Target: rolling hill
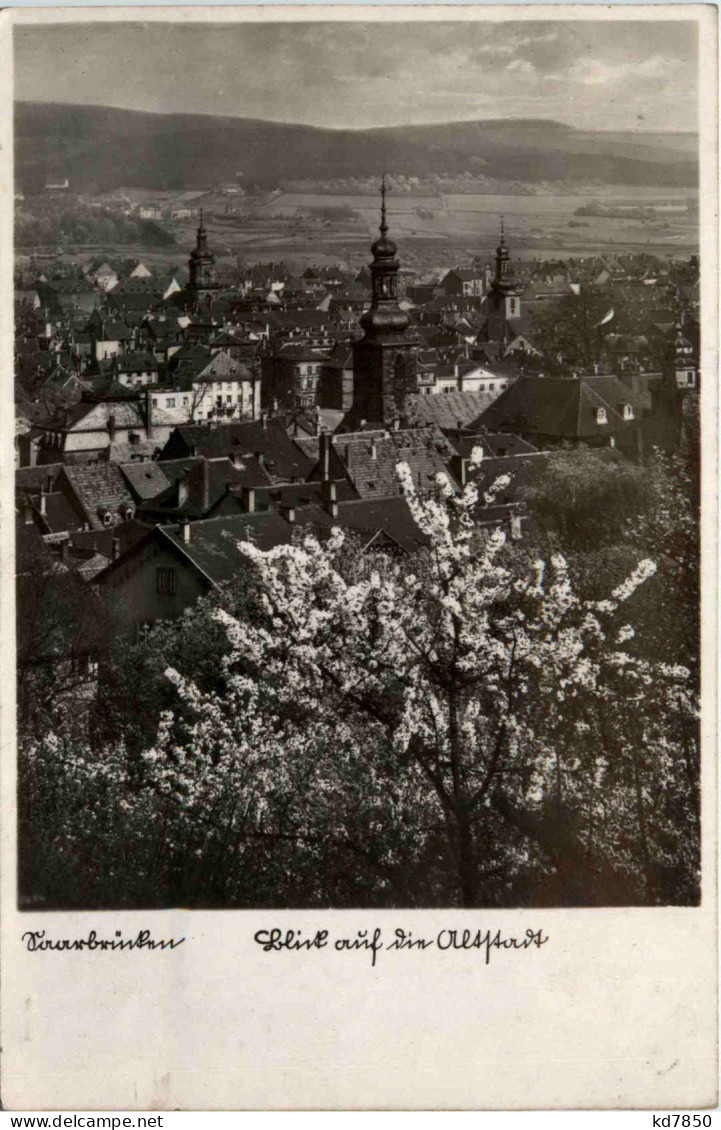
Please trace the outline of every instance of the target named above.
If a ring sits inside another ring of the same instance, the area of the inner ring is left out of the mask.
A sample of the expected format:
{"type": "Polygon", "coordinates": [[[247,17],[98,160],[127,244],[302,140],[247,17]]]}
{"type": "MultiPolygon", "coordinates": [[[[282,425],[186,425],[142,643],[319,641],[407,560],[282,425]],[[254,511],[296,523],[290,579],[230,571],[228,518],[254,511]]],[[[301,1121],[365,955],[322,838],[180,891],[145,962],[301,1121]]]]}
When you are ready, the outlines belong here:
{"type": "Polygon", "coordinates": [[[34,191],[48,180],[67,177],[75,191],[107,191],[123,185],[145,189],[194,189],[233,180],[241,170],[247,183],[270,189],[286,180],[367,177],[383,170],[409,176],[458,175],[466,171],[507,181],[589,183],[668,188],[694,188],[698,178],[696,135],[585,131],[548,120],[477,121],[361,130],[339,130],[232,117],[148,113],[100,106],[18,102],[15,107],[16,184],[26,192],[34,191]]]}

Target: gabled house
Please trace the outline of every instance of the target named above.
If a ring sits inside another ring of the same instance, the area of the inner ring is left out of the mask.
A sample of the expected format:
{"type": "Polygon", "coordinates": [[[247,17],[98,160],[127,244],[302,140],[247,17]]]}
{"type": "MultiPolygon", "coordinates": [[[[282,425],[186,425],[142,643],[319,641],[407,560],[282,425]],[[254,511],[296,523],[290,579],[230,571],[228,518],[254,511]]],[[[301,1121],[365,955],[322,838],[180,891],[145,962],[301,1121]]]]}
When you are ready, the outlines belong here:
{"type": "Polygon", "coordinates": [[[106,293],[115,288],[119,282],[119,276],[116,270],[107,262],[103,262],[99,267],[92,272],[91,276],[96,286],[101,290],[106,293]]]}
{"type": "Polygon", "coordinates": [[[488,407],[471,426],[485,427],[492,432],[512,432],[542,450],[550,450],[561,445],[605,447],[616,447],[633,457],[640,455],[643,448],[641,425],[642,411],[632,390],[615,376],[602,376],[574,378],[545,378],[521,376],[488,407]]]}
{"type": "Polygon", "coordinates": [[[252,493],[246,500],[249,509],[243,513],[152,528],[95,578],[106,599],[118,632],[127,631],[158,620],[177,617],[196,600],[226,582],[239,579],[252,567],[238,548],[238,541],[251,541],[263,551],[291,543],[298,529],[307,529],[324,538],[333,526],[341,526],[359,537],[363,549],[411,553],[425,545],[427,539],[415,524],[405,499],[397,497],[375,501],[336,501],[330,489],[325,503],[258,511],[252,493]]]}
{"type": "Polygon", "coordinates": [[[475,268],[456,267],[448,271],[440,283],[445,295],[452,296],[459,295],[465,297],[481,297],[484,292],[484,280],[483,273],[475,268]]]}
{"type": "Polygon", "coordinates": [[[62,411],[43,425],[38,454],[38,463],[62,463],[94,462],[107,459],[111,446],[119,442],[130,449],[148,439],[145,411],[137,396],[120,389],[117,393],[98,397],[84,391],[80,402],[62,411]]]}
{"type": "Polygon", "coordinates": [[[262,464],[272,481],[290,482],[305,481],[315,462],[291,439],[281,420],[263,415],[259,420],[220,424],[211,428],[191,425],[176,427],[158,456],[161,462],[203,455],[207,458],[229,458],[233,460],[255,456],[262,464]]]}

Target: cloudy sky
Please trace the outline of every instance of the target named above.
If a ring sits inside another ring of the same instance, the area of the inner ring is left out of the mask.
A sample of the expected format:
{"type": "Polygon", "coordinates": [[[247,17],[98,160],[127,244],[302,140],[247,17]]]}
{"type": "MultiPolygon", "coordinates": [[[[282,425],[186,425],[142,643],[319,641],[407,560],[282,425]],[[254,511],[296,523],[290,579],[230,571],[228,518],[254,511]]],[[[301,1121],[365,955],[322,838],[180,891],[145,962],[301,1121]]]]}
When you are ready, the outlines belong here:
{"type": "Polygon", "coordinates": [[[481,20],[471,23],[291,23],[202,25],[113,23],[15,27],[16,95],[19,99],[101,104],[162,112],[195,112],[253,117],[333,127],[367,127],[484,118],[543,117],[586,128],[683,130],[696,129],[697,97],[696,27],[692,21],[574,21],[490,23],[481,20]]]}

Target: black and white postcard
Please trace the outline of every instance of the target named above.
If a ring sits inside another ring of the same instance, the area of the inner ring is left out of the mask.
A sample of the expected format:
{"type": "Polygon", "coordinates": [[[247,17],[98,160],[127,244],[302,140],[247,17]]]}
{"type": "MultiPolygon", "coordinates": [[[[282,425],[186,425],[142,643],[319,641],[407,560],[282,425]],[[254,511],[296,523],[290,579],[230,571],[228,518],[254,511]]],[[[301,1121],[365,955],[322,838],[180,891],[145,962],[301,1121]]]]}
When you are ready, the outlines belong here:
{"type": "Polygon", "coordinates": [[[705,1108],[716,1104],[716,697],[718,217],[716,8],[661,5],[16,9],[3,11],[2,417],[3,553],[3,1105],[13,1110],[705,1108]]]}

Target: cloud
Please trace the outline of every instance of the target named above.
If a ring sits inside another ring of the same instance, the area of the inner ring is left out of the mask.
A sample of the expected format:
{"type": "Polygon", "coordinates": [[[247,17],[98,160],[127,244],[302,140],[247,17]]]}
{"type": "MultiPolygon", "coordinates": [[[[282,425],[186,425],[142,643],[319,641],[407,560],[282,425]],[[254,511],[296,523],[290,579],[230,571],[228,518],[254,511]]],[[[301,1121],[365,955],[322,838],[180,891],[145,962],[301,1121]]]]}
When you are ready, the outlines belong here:
{"type": "Polygon", "coordinates": [[[229,114],[336,127],[398,125],[479,117],[550,117],[585,128],[601,125],[607,119],[609,97],[614,99],[618,128],[633,128],[642,110],[649,128],[695,128],[696,26],[692,20],[561,20],[485,21],[482,16],[469,22],[302,22],[207,24],[112,23],[17,27],[15,35],[17,97],[28,99],[116,105],[133,109],[229,114]],[[108,58],[123,58],[123,68],[108,68],[108,58]]]}
{"type": "Polygon", "coordinates": [[[536,72],[535,65],[528,60],[516,58],[505,67],[506,72],[530,75],[536,72]]]}
{"type": "Polygon", "coordinates": [[[638,81],[645,79],[665,78],[672,74],[677,63],[672,59],[657,54],[639,62],[623,62],[614,64],[598,59],[586,57],[580,58],[573,63],[564,76],[557,75],[547,76],[556,79],[566,78],[587,86],[618,86],[630,80],[638,81]]]}

